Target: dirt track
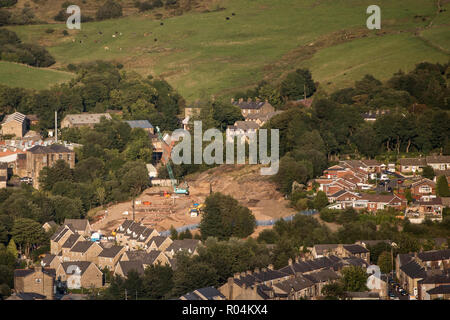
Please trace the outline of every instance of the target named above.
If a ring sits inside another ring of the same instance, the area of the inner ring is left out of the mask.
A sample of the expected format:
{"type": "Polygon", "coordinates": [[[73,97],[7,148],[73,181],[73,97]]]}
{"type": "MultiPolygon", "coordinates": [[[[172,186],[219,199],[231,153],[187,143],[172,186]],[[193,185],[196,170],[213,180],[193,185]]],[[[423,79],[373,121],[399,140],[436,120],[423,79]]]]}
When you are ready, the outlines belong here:
{"type": "MultiPolygon", "coordinates": [[[[149,201],[151,205],[136,205],[136,221],[141,221],[146,226],[155,228],[159,231],[168,230],[171,226],[178,227],[185,225],[200,223],[201,217],[192,218],[188,213],[190,207],[195,203],[202,203],[209,194],[212,187],[213,192],[220,192],[233,196],[243,205],[248,207],[253,213],[257,220],[267,220],[286,216],[296,213],[293,209],[287,207],[288,203],[280,193],[275,190],[275,185],[271,182],[269,177],[260,175],[258,166],[241,166],[224,165],[187,178],[191,190],[189,196],[180,195],[175,198],[175,205],[172,198],[168,198],[157,195],[148,195],[151,193],[170,188],[150,188],[144,191],[136,200],[149,201]]],[[[107,235],[126,219],[132,219],[132,205],[130,201],[111,206],[107,208],[108,213],[99,221],[92,225],[94,230],[100,230],[107,235]],[[124,211],[128,211],[128,215],[123,215],[124,211]]],[[[96,216],[104,216],[104,210],[98,212],[96,216]]]]}

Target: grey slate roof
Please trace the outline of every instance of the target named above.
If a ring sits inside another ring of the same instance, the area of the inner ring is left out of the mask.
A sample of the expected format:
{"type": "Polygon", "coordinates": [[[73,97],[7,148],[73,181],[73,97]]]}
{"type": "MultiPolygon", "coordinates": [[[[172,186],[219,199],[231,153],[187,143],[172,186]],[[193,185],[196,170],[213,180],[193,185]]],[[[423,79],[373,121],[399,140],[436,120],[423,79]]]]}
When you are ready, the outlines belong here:
{"type": "Polygon", "coordinates": [[[423,261],[431,261],[446,260],[450,259],[450,249],[445,249],[447,250],[435,250],[420,252],[417,254],[419,259],[423,261]]]}
{"type": "Polygon", "coordinates": [[[124,275],[127,276],[130,271],[132,270],[136,271],[139,275],[143,275],[144,273],[143,261],[119,261],[119,263],[124,275]]]}
{"type": "Polygon", "coordinates": [[[424,278],[426,277],[426,273],[424,268],[419,265],[418,263],[413,260],[412,260],[406,264],[401,266],[400,269],[409,277],[415,279],[420,278],[424,278]]]}
{"type": "Polygon", "coordinates": [[[343,245],[344,249],[345,249],[351,253],[354,254],[367,253],[370,251],[368,250],[362,246],[357,244],[353,244],[351,245],[343,245]]]}
{"type": "Polygon", "coordinates": [[[86,219],[65,219],[64,224],[68,225],[70,224],[78,231],[82,231],[86,230],[88,224],[88,220],[86,219]]]}
{"type": "Polygon", "coordinates": [[[427,291],[427,293],[431,295],[432,294],[450,294],[450,285],[443,285],[436,287],[427,291]]]}
{"type": "Polygon", "coordinates": [[[297,292],[306,288],[313,286],[314,284],[312,281],[302,276],[297,276],[293,278],[283,281],[274,285],[275,286],[288,293],[292,291],[292,290],[297,292]]]}
{"type": "Polygon", "coordinates": [[[109,258],[113,258],[116,257],[123,248],[123,246],[113,246],[109,248],[104,248],[102,252],[99,255],[99,257],[109,258]]]}
{"type": "Polygon", "coordinates": [[[154,128],[152,124],[147,120],[133,120],[129,121],[124,121],[127,123],[128,123],[131,128],[137,128],[150,129],[154,128]]]}
{"type": "Polygon", "coordinates": [[[194,293],[199,293],[207,299],[210,300],[216,300],[213,298],[221,297],[219,298],[225,299],[225,296],[218,290],[215,287],[211,286],[209,287],[201,288],[194,291],[194,293]]]}
{"type": "Polygon", "coordinates": [[[196,248],[199,244],[201,240],[193,239],[185,239],[181,240],[174,240],[172,244],[165,250],[168,251],[174,250],[174,252],[176,252],[180,250],[191,250],[191,252],[194,252],[196,248]]]}
{"type": "MultiPolygon", "coordinates": [[[[89,267],[92,263],[88,261],[72,261],[68,262],[62,262],[61,265],[62,266],[65,273],[67,273],[68,268],[72,265],[77,266],[80,270],[80,275],[83,275],[84,273],[89,267]]],[[[72,273],[73,275],[73,272],[72,273]]]]}
{"type": "Polygon", "coordinates": [[[62,248],[72,248],[74,246],[78,239],[80,239],[80,235],[76,234],[73,234],[68,237],[68,238],[64,243],[62,246],[62,248]]]}
{"type": "Polygon", "coordinates": [[[73,152],[73,151],[66,147],[62,145],[58,144],[54,144],[49,146],[44,146],[38,145],[31,148],[26,151],[35,154],[39,154],[58,153],[69,153],[73,152]]]}
{"type": "Polygon", "coordinates": [[[94,245],[94,242],[90,241],[79,241],[72,247],[71,252],[84,253],[93,245],[94,245]]]}

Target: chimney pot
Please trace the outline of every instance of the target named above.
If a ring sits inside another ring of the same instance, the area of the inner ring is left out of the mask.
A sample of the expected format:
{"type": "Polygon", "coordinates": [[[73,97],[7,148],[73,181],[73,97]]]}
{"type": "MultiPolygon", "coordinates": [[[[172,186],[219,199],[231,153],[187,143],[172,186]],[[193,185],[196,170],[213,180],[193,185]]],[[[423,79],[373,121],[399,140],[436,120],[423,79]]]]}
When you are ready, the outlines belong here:
{"type": "Polygon", "coordinates": [[[255,268],[254,271],[254,273],[259,273],[260,269],[259,271],[259,268],[255,268]]]}

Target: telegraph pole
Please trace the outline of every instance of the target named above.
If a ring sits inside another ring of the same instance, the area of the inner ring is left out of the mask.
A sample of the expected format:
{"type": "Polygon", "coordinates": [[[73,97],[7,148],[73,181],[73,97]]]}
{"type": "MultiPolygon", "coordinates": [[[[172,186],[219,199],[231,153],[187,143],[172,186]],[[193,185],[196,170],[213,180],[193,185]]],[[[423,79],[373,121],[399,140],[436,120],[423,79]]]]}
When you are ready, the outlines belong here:
{"type": "Polygon", "coordinates": [[[58,115],[57,117],[57,112],[55,109],[55,141],[57,144],[58,140],[58,135],[57,137],[58,133],[57,119],[58,115]]]}
{"type": "Polygon", "coordinates": [[[133,218],[133,221],[135,221],[135,197],[133,194],[132,203],[133,218]]]}

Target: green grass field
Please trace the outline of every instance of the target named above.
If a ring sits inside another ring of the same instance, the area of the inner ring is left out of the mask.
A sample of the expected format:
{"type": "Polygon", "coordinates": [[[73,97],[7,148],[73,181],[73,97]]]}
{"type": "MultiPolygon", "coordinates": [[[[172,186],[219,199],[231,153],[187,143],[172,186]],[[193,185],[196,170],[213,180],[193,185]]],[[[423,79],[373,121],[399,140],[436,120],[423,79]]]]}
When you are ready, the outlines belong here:
{"type": "Polygon", "coordinates": [[[74,75],[70,73],[42,68],[35,68],[20,64],[2,61],[0,61],[0,83],[12,87],[20,87],[39,90],[46,89],[57,83],[65,82],[71,79],[74,75]]]}
{"type": "MultiPolygon", "coordinates": [[[[450,56],[445,50],[449,48],[448,12],[443,12],[436,17],[437,8],[436,1],[424,0],[381,0],[376,2],[382,9],[382,32],[368,31],[366,27],[366,8],[374,2],[367,0],[285,0],[281,1],[257,0],[229,0],[222,2],[226,10],[206,13],[190,13],[164,20],[164,24],[141,15],[114,20],[82,24],[82,31],[70,31],[70,36],[65,37],[61,34],[66,25],[44,25],[11,27],[25,41],[38,41],[47,47],[57,60],[57,66],[100,59],[122,62],[127,69],[141,73],[164,77],[189,101],[215,94],[220,96],[251,87],[263,79],[278,81],[285,73],[300,67],[310,67],[315,80],[321,82],[323,87],[330,90],[347,86],[367,73],[372,73],[383,81],[399,69],[410,70],[420,61],[447,62],[450,56]],[[425,28],[433,20],[433,28],[422,32],[421,38],[414,34],[417,28],[425,28]],[[337,39],[344,31],[356,34],[354,39],[337,39]],[[50,27],[56,30],[52,35],[44,31],[50,27]]],[[[446,9],[450,12],[450,4],[446,3],[446,9]]]]}

